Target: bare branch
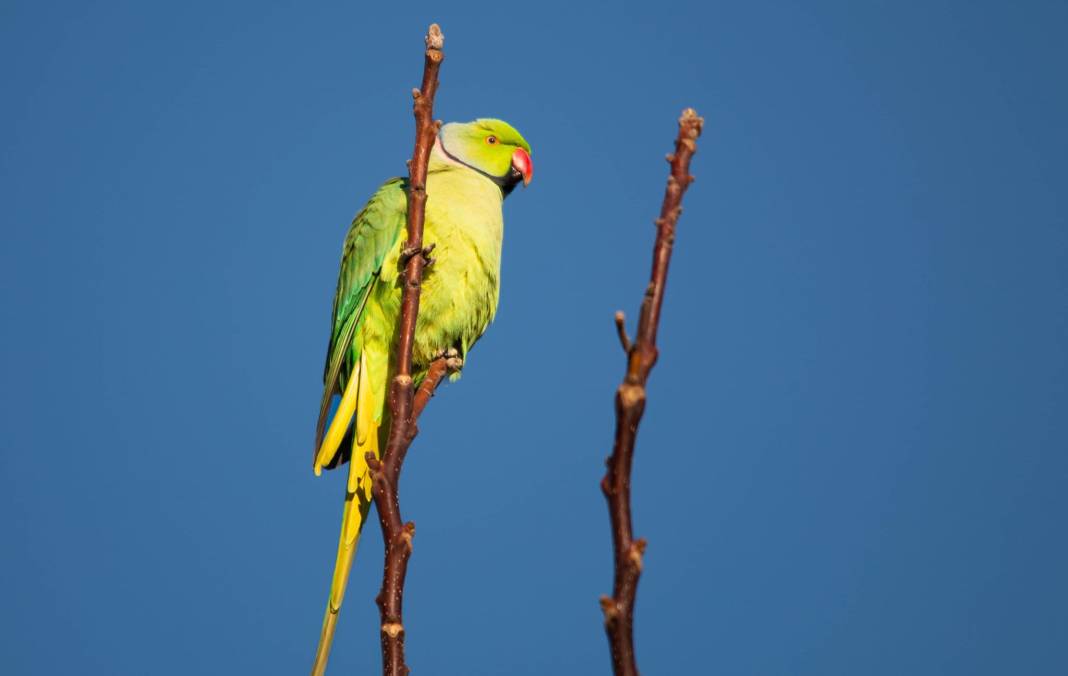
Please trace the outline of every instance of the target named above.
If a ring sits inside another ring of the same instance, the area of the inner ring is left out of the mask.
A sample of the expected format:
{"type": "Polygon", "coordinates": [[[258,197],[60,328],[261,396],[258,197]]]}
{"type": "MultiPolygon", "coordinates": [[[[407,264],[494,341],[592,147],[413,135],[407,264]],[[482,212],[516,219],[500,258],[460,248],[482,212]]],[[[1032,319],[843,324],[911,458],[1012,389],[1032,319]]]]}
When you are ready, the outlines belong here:
{"type": "Polygon", "coordinates": [[[413,408],[413,416],[417,420],[426,406],[434,395],[436,389],[448,372],[448,362],[447,358],[443,356],[436,359],[429,365],[427,373],[415,394],[413,408]]]}
{"type": "Polygon", "coordinates": [[[685,109],[680,118],[674,153],[667,156],[671,169],[657,227],[650,282],[643,298],[636,339],[632,345],[626,334],[622,311],[616,314],[617,330],[627,356],[627,371],[615,397],[616,423],[615,442],[601,486],[608,504],[613,536],[614,562],[614,583],[612,596],[602,596],[601,601],[611,652],[613,668],[615,676],[634,676],[638,674],[633,645],[633,616],[636,593],[646,542],[633,536],[630,501],[630,478],[637,429],[645,408],[647,380],[658,355],[656,340],[668,269],[683,194],[693,179],[689,172],[690,161],[696,150],[696,140],[702,129],[703,121],[693,109],[685,109]]]}
{"type": "Polygon", "coordinates": [[[423,270],[428,261],[430,251],[424,250],[422,240],[425,215],[427,166],[438,128],[433,119],[433,103],[438,84],[438,74],[444,55],[442,49],[444,38],[437,24],[432,24],[427,32],[422,88],[413,91],[416,136],[412,159],[409,164],[409,192],[403,287],[397,339],[396,373],[391,384],[389,402],[392,422],[382,462],[372,471],[374,499],[382,531],[385,548],[383,583],[376,601],[380,610],[383,671],[384,676],[404,676],[409,673],[404,654],[405,633],[402,616],[403,594],[408,559],[411,555],[415,524],[402,522],[398,498],[399,477],[406,453],[417,432],[416,419],[443,375],[444,369],[429,386],[430,374],[424,381],[417,398],[413,392],[412,355],[423,270]]]}

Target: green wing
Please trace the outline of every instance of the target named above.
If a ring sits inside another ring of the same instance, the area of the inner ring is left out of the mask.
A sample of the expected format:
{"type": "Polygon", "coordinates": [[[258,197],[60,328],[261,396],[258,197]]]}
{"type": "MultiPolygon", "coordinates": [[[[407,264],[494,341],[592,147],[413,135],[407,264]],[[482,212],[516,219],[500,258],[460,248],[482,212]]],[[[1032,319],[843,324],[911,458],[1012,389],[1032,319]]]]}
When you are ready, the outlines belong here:
{"type": "Polygon", "coordinates": [[[384,259],[396,242],[405,226],[407,206],[407,179],[396,178],[389,181],[382,186],[355,217],[345,239],[333,309],[330,338],[324,370],[324,387],[313,452],[313,462],[324,437],[331,399],[335,393],[340,393],[342,368],[358,355],[352,355],[350,349],[355,335],[362,321],[366,303],[378,279],[384,259]]]}

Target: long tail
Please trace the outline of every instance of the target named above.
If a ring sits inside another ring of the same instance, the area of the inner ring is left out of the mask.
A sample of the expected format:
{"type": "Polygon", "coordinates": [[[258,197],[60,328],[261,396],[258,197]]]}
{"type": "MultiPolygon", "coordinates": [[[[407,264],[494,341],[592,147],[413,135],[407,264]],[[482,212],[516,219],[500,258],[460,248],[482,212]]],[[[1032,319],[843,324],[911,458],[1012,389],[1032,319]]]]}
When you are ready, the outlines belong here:
{"type": "Polygon", "coordinates": [[[372,403],[373,399],[365,355],[361,353],[359,365],[351,374],[340,404],[316,458],[315,471],[319,473],[323,465],[328,465],[337,452],[351,421],[355,416],[355,431],[344,505],[343,517],[333,578],[319,643],[312,669],[312,676],[322,676],[325,671],[340,610],[362,527],[368,514],[372,500],[371,479],[366,458],[368,450],[379,458],[378,435],[378,424],[374,419],[372,403]]]}

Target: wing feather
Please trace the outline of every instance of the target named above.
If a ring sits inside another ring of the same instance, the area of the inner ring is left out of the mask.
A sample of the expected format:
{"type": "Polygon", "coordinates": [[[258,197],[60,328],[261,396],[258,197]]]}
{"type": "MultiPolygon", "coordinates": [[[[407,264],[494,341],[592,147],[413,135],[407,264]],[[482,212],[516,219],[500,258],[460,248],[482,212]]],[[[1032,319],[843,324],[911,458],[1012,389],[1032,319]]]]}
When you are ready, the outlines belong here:
{"type": "Polygon", "coordinates": [[[407,207],[407,180],[398,178],[389,181],[382,186],[355,217],[346,236],[333,308],[330,339],[324,369],[324,384],[313,452],[313,463],[322,441],[328,421],[330,404],[335,394],[339,393],[349,367],[359,358],[358,330],[362,324],[368,301],[378,280],[384,259],[397,242],[403,230],[407,207]]]}

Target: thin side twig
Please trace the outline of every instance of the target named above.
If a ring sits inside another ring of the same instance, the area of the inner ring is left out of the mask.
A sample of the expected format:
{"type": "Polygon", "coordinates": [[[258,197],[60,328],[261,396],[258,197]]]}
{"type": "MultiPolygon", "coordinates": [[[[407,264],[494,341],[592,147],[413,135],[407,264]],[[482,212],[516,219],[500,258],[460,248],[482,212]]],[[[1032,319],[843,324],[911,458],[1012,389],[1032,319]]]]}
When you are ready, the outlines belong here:
{"type": "Polygon", "coordinates": [[[446,357],[440,357],[431,362],[426,375],[414,395],[413,416],[416,422],[434,394],[437,388],[449,371],[449,365],[446,357]]]}
{"type": "Polygon", "coordinates": [[[616,312],[615,321],[620,341],[627,355],[627,371],[615,397],[616,426],[613,450],[606,462],[608,468],[600,485],[608,503],[613,537],[614,563],[613,595],[601,597],[614,674],[618,676],[638,676],[633,643],[633,618],[636,593],[646,541],[633,536],[630,500],[630,478],[637,429],[645,408],[647,379],[658,357],[656,340],[667,275],[683,194],[693,179],[688,170],[704,122],[693,109],[685,109],[681,115],[674,153],[666,156],[671,167],[657,228],[650,281],[643,298],[637,332],[633,343],[627,336],[622,312],[616,312]]]}
{"type": "Polygon", "coordinates": [[[405,634],[402,613],[404,583],[415,529],[413,522],[402,522],[398,498],[399,477],[406,453],[417,432],[416,417],[434,389],[420,388],[421,405],[415,401],[412,371],[412,354],[423,271],[428,255],[422,244],[426,199],[426,180],[429,157],[437,132],[437,126],[433,119],[433,103],[438,84],[438,74],[443,58],[443,36],[437,24],[432,24],[427,31],[423,76],[420,90],[413,90],[416,136],[412,158],[409,164],[409,193],[407,217],[407,240],[402,254],[406,257],[398,331],[395,375],[391,383],[389,398],[391,426],[385,451],[380,464],[368,453],[368,461],[372,471],[374,500],[382,531],[385,550],[382,587],[376,599],[380,612],[380,630],[384,676],[406,676],[409,672],[404,653],[405,634]]]}

